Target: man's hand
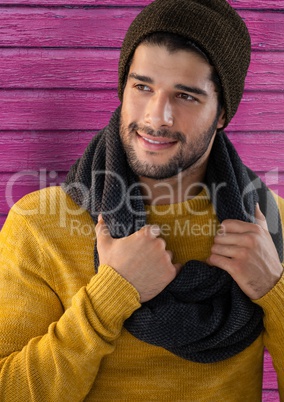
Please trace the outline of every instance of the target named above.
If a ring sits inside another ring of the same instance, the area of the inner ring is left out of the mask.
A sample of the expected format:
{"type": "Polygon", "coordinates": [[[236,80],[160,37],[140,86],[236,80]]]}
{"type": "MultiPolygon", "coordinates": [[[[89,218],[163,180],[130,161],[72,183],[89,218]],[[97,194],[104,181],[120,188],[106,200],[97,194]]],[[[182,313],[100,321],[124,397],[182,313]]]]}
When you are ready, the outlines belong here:
{"type": "Polygon", "coordinates": [[[247,296],[253,299],[259,299],[272,289],[279,280],[283,271],[274,243],[268,231],[267,224],[264,216],[257,205],[255,217],[257,224],[248,223],[236,220],[226,220],[222,222],[223,233],[218,234],[215,238],[211,251],[211,255],[206,262],[212,266],[216,266],[228,272],[247,296]]]}
{"type": "Polygon", "coordinates": [[[166,249],[166,244],[164,240],[158,237],[160,234],[160,230],[158,226],[145,226],[137,232],[127,237],[119,239],[113,239],[110,234],[107,227],[101,217],[96,227],[97,245],[100,260],[100,264],[105,264],[110,266],[134,286],[139,293],[141,302],[148,301],[156,296],[174,279],[180,270],[181,264],[172,264],[172,253],[166,249]]]}

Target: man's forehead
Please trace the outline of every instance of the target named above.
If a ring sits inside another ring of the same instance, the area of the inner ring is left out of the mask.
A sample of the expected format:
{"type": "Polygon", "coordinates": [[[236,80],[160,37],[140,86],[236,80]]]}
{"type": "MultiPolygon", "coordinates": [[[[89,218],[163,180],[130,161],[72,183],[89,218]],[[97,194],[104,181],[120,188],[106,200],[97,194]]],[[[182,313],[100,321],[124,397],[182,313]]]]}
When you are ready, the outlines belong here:
{"type": "Polygon", "coordinates": [[[146,83],[152,84],[164,77],[170,79],[172,83],[176,86],[186,85],[195,81],[199,82],[203,81],[211,81],[213,67],[197,53],[184,50],[178,50],[174,52],[169,52],[167,48],[163,46],[145,44],[141,44],[137,48],[131,63],[128,76],[130,78],[138,79],[146,83]],[[182,78],[182,82],[179,80],[174,78],[182,78]]]}

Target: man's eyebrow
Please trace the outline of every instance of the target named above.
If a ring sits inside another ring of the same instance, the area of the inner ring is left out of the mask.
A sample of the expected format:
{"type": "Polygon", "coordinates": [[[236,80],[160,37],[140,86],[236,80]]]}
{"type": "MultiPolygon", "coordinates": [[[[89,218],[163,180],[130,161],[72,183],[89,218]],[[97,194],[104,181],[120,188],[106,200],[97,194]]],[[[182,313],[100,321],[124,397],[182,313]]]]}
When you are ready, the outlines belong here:
{"type": "Polygon", "coordinates": [[[147,76],[141,75],[134,73],[130,73],[128,77],[129,78],[137,79],[138,80],[146,83],[153,84],[154,82],[155,81],[151,78],[147,76]]]}
{"type": "MultiPolygon", "coordinates": [[[[176,89],[190,93],[194,93],[195,94],[204,96],[208,96],[208,93],[200,88],[188,86],[182,84],[178,84],[176,85],[175,86],[175,90],[176,89]]],[[[130,73],[128,77],[129,78],[137,79],[138,80],[149,84],[153,84],[154,82],[155,81],[151,78],[147,76],[136,74],[138,73],[130,73]]]]}
{"type": "Polygon", "coordinates": [[[177,84],[176,86],[175,84],[175,89],[176,89],[190,93],[193,93],[199,95],[208,96],[208,93],[205,91],[199,88],[195,87],[188,86],[181,84],[177,84]]]}

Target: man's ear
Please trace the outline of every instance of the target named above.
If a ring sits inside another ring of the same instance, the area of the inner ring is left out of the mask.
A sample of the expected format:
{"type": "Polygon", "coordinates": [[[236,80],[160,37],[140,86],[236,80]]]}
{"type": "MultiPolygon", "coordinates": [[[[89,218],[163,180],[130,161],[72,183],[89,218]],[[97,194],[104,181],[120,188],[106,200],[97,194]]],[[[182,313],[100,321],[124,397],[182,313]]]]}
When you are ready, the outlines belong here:
{"type": "Polygon", "coordinates": [[[217,129],[219,129],[223,128],[223,127],[225,123],[226,117],[225,113],[225,109],[223,107],[221,111],[222,112],[220,112],[217,124],[217,129]]]}

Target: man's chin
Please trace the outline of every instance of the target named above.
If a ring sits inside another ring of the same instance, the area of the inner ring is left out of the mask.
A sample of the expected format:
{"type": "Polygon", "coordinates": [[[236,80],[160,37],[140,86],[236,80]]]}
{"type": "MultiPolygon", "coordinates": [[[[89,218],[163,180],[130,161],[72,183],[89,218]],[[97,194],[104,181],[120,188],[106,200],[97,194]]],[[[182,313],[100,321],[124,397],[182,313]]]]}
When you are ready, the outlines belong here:
{"type": "Polygon", "coordinates": [[[145,178],[155,180],[160,180],[158,181],[169,179],[173,177],[178,175],[181,171],[181,169],[180,168],[167,165],[163,166],[158,165],[154,166],[153,165],[149,166],[144,166],[146,165],[139,166],[130,164],[130,166],[135,175],[141,178],[145,178]]]}

